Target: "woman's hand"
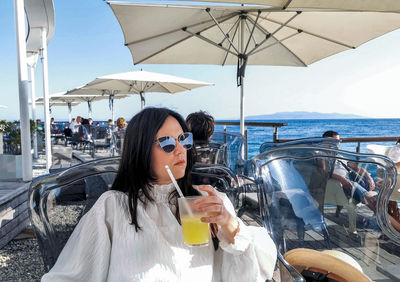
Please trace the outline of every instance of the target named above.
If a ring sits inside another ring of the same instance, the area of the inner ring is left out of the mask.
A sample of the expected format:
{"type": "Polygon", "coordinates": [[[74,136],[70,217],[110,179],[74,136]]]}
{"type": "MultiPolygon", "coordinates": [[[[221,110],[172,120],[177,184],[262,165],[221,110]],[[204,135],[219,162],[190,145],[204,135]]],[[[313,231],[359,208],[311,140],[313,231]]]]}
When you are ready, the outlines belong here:
{"type": "Polygon", "coordinates": [[[211,223],[215,223],[223,227],[231,223],[233,217],[227,210],[223,202],[216,194],[214,190],[211,186],[207,185],[201,185],[197,187],[199,190],[207,192],[209,196],[206,196],[201,199],[199,199],[194,202],[196,208],[201,212],[207,213],[209,216],[200,218],[204,222],[211,223]]]}
{"type": "Polygon", "coordinates": [[[199,190],[207,192],[208,196],[202,198],[195,201],[194,203],[200,211],[205,212],[209,214],[209,216],[200,218],[202,222],[213,223],[218,224],[223,230],[227,238],[230,243],[234,244],[235,240],[235,236],[239,229],[239,223],[236,218],[231,215],[226,208],[223,202],[216,194],[214,190],[211,186],[207,185],[199,185],[199,190]]]}

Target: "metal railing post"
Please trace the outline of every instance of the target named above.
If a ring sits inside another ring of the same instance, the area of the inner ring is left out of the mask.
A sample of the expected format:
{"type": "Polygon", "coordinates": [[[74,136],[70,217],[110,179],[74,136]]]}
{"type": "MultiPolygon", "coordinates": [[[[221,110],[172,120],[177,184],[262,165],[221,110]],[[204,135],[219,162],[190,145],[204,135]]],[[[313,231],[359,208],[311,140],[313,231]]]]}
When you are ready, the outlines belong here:
{"type": "Polygon", "coordinates": [[[244,160],[247,161],[248,159],[248,130],[246,125],[245,127],[244,134],[245,150],[244,160]]]}
{"type": "Polygon", "coordinates": [[[273,142],[276,143],[278,138],[278,129],[275,125],[273,128],[273,142]]]}

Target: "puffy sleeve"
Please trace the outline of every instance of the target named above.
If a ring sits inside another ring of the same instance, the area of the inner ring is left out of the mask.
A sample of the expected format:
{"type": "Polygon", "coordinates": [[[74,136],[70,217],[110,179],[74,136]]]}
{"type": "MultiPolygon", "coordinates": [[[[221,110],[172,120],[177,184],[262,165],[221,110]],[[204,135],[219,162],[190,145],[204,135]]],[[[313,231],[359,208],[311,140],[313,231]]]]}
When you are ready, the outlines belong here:
{"type": "Polygon", "coordinates": [[[71,235],[52,269],[48,273],[43,276],[41,281],[106,281],[108,272],[111,248],[111,225],[107,218],[107,213],[110,209],[111,202],[106,192],[98,200],[89,212],[85,215],[82,218],[71,235]]]}
{"type": "MultiPolygon", "coordinates": [[[[272,278],[277,258],[277,252],[276,247],[273,241],[270,237],[266,229],[262,227],[247,226],[239,219],[240,223],[240,230],[235,237],[235,243],[231,244],[227,239],[222,229],[220,229],[217,235],[220,241],[219,248],[216,255],[217,264],[221,270],[221,277],[222,281],[264,281],[272,278]]],[[[222,193],[217,192],[218,196],[223,199],[226,209],[233,215],[235,215],[234,207],[226,195],[222,193]]]]}

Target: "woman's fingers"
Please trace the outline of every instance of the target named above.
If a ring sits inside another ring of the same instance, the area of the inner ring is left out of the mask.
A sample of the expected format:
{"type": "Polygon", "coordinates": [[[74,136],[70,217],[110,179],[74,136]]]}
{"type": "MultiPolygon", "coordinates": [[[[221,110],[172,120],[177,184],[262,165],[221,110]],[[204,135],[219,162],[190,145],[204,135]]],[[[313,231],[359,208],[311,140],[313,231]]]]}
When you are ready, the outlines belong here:
{"type": "Polygon", "coordinates": [[[222,222],[224,220],[225,216],[223,214],[219,214],[215,216],[206,217],[202,217],[201,220],[203,222],[212,223],[216,223],[221,225],[220,222],[222,222]]]}
{"type": "Polygon", "coordinates": [[[199,185],[198,188],[199,190],[207,192],[209,195],[210,196],[214,196],[216,195],[215,191],[212,186],[208,185],[199,185]]]}

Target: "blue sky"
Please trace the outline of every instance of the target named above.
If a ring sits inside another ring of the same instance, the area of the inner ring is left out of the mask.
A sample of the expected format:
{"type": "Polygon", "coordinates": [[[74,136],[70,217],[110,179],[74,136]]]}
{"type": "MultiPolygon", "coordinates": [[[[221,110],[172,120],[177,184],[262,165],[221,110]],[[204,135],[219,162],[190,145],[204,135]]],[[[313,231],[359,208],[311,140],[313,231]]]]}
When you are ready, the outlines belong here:
{"type": "MultiPolygon", "coordinates": [[[[54,0],[56,15],[54,36],[48,47],[49,75],[49,83],[50,95],[85,84],[98,76],[141,69],[215,83],[215,85],[173,95],[150,93],[146,95],[146,106],[165,106],[176,110],[184,116],[193,111],[205,110],[219,119],[239,117],[239,90],[236,86],[236,67],[189,65],[134,65],[128,48],[123,45],[123,34],[117,21],[108,5],[101,0],[54,0]]],[[[365,44],[354,50],[346,51],[315,63],[306,68],[294,67],[248,66],[246,73],[245,90],[245,115],[258,115],[286,111],[307,111],[348,113],[380,118],[400,118],[399,102],[400,46],[400,31],[397,30],[365,44]]],[[[0,0],[0,104],[8,106],[7,110],[0,108],[0,119],[19,119],[16,47],[13,0],[0,0]]],[[[121,116],[129,118],[140,110],[140,99],[136,94],[128,98],[115,101],[116,117],[121,116]]],[[[93,103],[93,118],[99,120],[108,119],[111,115],[108,106],[108,100],[93,103]]],[[[42,96],[42,71],[40,61],[36,70],[36,97],[42,96]]],[[[56,120],[67,120],[67,107],[53,107],[52,114],[56,120]]],[[[87,116],[87,105],[82,104],[73,108],[72,114],[87,116]]],[[[43,108],[38,106],[37,117],[43,118],[43,108]]]]}

